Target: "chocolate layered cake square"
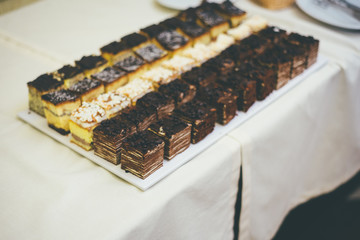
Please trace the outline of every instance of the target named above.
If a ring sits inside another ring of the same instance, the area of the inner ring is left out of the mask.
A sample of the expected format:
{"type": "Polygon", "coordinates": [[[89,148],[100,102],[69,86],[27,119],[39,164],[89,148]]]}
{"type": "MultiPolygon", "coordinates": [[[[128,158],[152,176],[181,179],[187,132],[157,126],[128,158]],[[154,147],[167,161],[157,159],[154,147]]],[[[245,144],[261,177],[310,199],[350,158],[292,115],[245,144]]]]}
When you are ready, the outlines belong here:
{"type": "Polygon", "coordinates": [[[307,53],[306,55],[307,60],[306,61],[306,65],[307,69],[309,67],[316,62],[318,54],[319,44],[319,40],[318,40],[311,36],[304,36],[297,33],[290,33],[288,37],[288,40],[295,44],[299,45],[305,48],[307,53]]]}
{"type": "Polygon", "coordinates": [[[101,55],[112,64],[120,60],[125,57],[131,53],[131,50],[129,46],[123,41],[114,41],[100,48],[101,55]]]}
{"type": "Polygon", "coordinates": [[[116,165],[120,164],[121,154],[121,147],[124,140],[129,136],[135,133],[136,129],[135,125],[125,120],[121,116],[117,116],[107,120],[102,121],[93,131],[93,146],[95,155],[96,155],[116,165]]]}
{"type": "Polygon", "coordinates": [[[77,66],[66,65],[61,68],[57,70],[54,74],[54,76],[64,83],[64,88],[67,89],[71,86],[84,78],[85,76],[81,68],[77,66]]]}
{"type": "Polygon", "coordinates": [[[307,53],[306,49],[299,45],[293,43],[287,40],[284,40],[280,42],[292,58],[291,73],[291,79],[294,78],[299,75],[304,71],[305,71],[307,62],[306,63],[307,57],[306,59],[307,53]]]}
{"type": "Polygon", "coordinates": [[[123,143],[121,153],[121,168],[125,170],[142,179],[146,178],[158,169],[163,166],[164,152],[164,141],[159,137],[149,131],[144,131],[135,134],[127,138],[123,143]]]}
{"type": "Polygon", "coordinates": [[[254,34],[240,41],[240,45],[243,45],[252,50],[255,55],[263,53],[270,45],[271,47],[271,42],[268,41],[264,38],[259,37],[261,36],[255,35],[254,34]]]}
{"type": "Polygon", "coordinates": [[[179,33],[178,31],[169,29],[163,31],[156,35],[155,39],[164,49],[173,53],[174,54],[181,51],[185,49],[191,45],[191,43],[187,37],[179,33]]]}
{"type": "Polygon", "coordinates": [[[184,80],[176,79],[175,80],[167,84],[160,86],[158,90],[161,93],[174,99],[175,103],[175,106],[178,107],[190,101],[195,98],[196,92],[196,87],[193,85],[186,83],[184,80]]]}
{"type": "Polygon", "coordinates": [[[136,106],[127,112],[122,114],[121,116],[125,119],[132,123],[136,126],[136,131],[139,132],[146,130],[152,123],[156,122],[157,118],[156,117],[156,109],[152,108],[145,108],[140,106],[136,106]]]}
{"type": "Polygon", "coordinates": [[[215,83],[213,83],[206,86],[198,88],[197,98],[207,103],[212,107],[216,108],[217,122],[223,125],[225,125],[229,122],[235,117],[237,108],[237,97],[233,91],[229,88],[224,87],[219,85],[215,83]]]}
{"type": "Polygon", "coordinates": [[[157,66],[168,57],[168,53],[164,50],[160,48],[154,44],[153,43],[149,43],[149,44],[142,46],[144,47],[139,48],[134,52],[145,61],[148,63],[150,69],[151,67],[157,66]]]}
{"type": "Polygon", "coordinates": [[[263,29],[256,34],[262,38],[263,38],[269,42],[275,44],[279,43],[282,39],[286,38],[287,35],[285,30],[279,28],[274,26],[268,26],[267,28],[263,29]]]}
{"type": "Polygon", "coordinates": [[[93,102],[83,102],[81,106],[72,112],[69,123],[69,128],[72,136],[71,141],[84,149],[88,151],[92,149],[93,135],[93,129],[97,126],[104,120],[106,119],[106,111],[100,106],[93,102]]]}
{"type": "Polygon", "coordinates": [[[231,24],[231,27],[235,27],[239,25],[244,18],[246,17],[246,12],[240,9],[233,4],[230,0],[227,0],[219,4],[215,3],[212,4],[218,13],[225,18],[230,20],[231,24]]]}
{"type": "Polygon", "coordinates": [[[75,61],[76,66],[80,67],[83,71],[86,77],[90,77],[91,75],[101,71],[110,65],[108,61],[103,57],[101,56],[92,55],[88,56],[85,56],[83,57],[79,60],[75,61]]]}
{"type": "Polygon", "coordinates": [[[128,81],[132,81],[133,79],[137,78],[141,75],[147,70],[147,66],[145,61],[139,57],[134,54],[132,54],[127,57],[119,61],[113,65],[114,68],[119,69],[126,72],[128,77],[128,81]]]}
{"type": "Polygon", "coordinates": [[[170,160],[180,153],[186,150],[190,146],[191,140],[191,125],[171,115],[170,115],[151,125],[150,124],[149,130],[158,136],[163,140],[165,144],[164,149],[164,158],[170,160]]]}
{"type": "Polygon", "coordinates": [[[28,88],[29,108],[33,111],[44,117],[45,117],[44,108],[44,106],[41,99],[41,96],[52,91],[54,91],[58,90],[63,87],[63,83],[62,81],[58,81],[53,75],[47,74],[43,74],[32,81],[27,83],[28,88]]]}
{"type": "Polygon", "coordinates": [[[102,71],[98,73],[91,75],[91,78],[102,82],[104,86],[105,92],[109,92],[113,91],[126,84],[128,81],[127,73],[123,70],[117,69],[111,67],[107,67],[102,71]]]}
{"type": "Polygon", "coordinates": [[[158,120],[166,116],[172,112],[175,108],[174,100],[171,98],[158,92],[150,92],[146,94],[142,97],[143,98],[138,99],[136,105],[141,107],[144,108],[152,108],[156,110],[156,115],[158,120]]]}
{"type": "Polygon", "coordinates": [[[208,84],[215,82],[217,74],[211,69],[213,68],[200,67],[196,67],[191,70],[182,74],[181,79],[192,85],[194,85],[197,87],[210,85],[208,84]]]}
{"type": "Polygon", "coordinates": [[[72,111],[76,109],[81,106],[81,101],[79,96],[71,91],[62,89],[57,91],[48,93],[42,96],[42,101],[44,108],[44,112],[49,126],[61,134],[65,135],[69,133],[69,121],[72,111]]]}
{"type": "Polygon", "coordinates": [[[218,74],[216,75],[226,75],[234,70],[235,66],[235,63],[233,59],[229,57],[228,58],[225,54],[221,54],[209,60],[202,64],[202,68],[208,69],[206,70],[209,71],[214,71],[218,74]]]}
{"type": "Polygon", "coordinates": [[[198,7],[195,12],[198,19],[203,25],[210,29],[210,33],[212,38],[216,38],[220,33],[222,33],[226,32],[229,28],[230,27],[228,22],[225,18],[218,14],[211,8],[204,5],[203,5],[199,7],[198,7]]]}
{"type": "Polygon", "coordinates": [[[191,124],[191,143],[197,143],[205,138],[209,134],[213,131],[217,117],[216,116],[216,109],[205,103],[201,101],[197,100],[192,101],[187,103],[178,108],[174,112],[175,116],[190,124],[191,124]]]}
{"type": "Polygon", "coordinates": [[[254,104],[257,99],[257,81],[253,80],[249,77],[240,74],[240,73],[235,72],[226,76],[222,76],[217,79],[217,82],[223,86],[232,89],[232,93],[236,95],[237,97],[236,102],[237,100],[237,109],[240,111],[247,112],[248,109],[254,104]]]}
{"type": "Polygon", "coordinates": [[[94,99],[104,92],[104,86],[102,82],[97,80],[86,78],[69,87],[69,90],[75,93],[79,96],[80,96],[82,102],[90,101],[94,99]]]}
{"type": "Polygon", "coordinates": [[[223,57],[231,58],[235,63],[240,64],[246,62],[250,60],[254,57],[255,54],[253,50],[249,47],[245,45],[239,44],[233,44],[222,52],[221,55],[225,56],[223,57]]]}
{"type": "Polygon", "coordinates": [[[128,47],[134,49],[132,50],[136,50],[138,48],[143,46],[148,41],[147,37],[139,33],[136,33],[136,32],[127,35],[121,38],[121,42],[124,42],[128,47]]]}

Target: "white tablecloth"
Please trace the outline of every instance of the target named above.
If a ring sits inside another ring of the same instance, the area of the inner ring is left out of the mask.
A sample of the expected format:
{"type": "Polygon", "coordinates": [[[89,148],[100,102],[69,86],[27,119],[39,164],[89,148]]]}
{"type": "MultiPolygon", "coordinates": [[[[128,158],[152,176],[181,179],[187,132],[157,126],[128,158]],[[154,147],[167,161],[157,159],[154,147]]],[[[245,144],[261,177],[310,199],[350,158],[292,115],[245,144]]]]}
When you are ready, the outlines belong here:
{"type": "Polygon", "coordinates": [[[0,16],[0,79],[1,83],[0,122],[4,128],[0,132],[0,239],[231,239],[240,165],[244,168],[240,237],[244,239],[269,239],[275,232],[288,211],[294,206],[310,198],[331,190],[348,179],[360,168],[359,157],[360,134],[358,124],[360,119],[359,82],[359,33],[334,29],[318,23],[305,15],[295,7],[273,12],[261,8],[248,1],[241,1],[237,4],[252,14],[258,13],[268,18],[271,23],[289,30],[311,35],[321,40],[320,52],[329,59],[329,64],[255,117],[219,141],[203,153],[147,191],[143,192],[118,178],[16,118],[16,113],[27,108],[27,90],[26,83],[44,72],[53,71],[86,55],[98,52],[98,48],[129,33],[174,15],[176,12],[159,6],[155,1],[55,1],[40,1],[4,15],[0,16]]]}

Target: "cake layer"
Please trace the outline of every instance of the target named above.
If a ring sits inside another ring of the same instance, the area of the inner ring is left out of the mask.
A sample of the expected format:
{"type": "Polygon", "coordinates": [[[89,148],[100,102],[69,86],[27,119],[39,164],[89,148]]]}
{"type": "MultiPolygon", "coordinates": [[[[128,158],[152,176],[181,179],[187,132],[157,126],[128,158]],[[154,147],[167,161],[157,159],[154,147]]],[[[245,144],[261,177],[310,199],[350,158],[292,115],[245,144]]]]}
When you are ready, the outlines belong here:
{"type": "Polygon", "coordinates": [[[149,92],[141,98],[137,100],[137,101],[136,105],[145,108],[152,108],[156,110],[157,121],[158,120],[166,116],[172,112],[175,108],[174,100],[173,99],[158,92],[149,92]]]}
{"type": "Polygon", "coordinates": [[[54,76],[58,77],[60,80],[60,81],[64,82],[64,88],[67,89],[71,86],[85,77],[81,68],[77,66],[66,65],[61,68],[57,70],[54,74],[54,76]]]}
{"type": "Polygon", "coordinates": [[[69,87],[69,90],[75,93],[79,96],[80,96],[82,102],[90,101],[94,99],[102,93],[104,93],[104,87],[103,82],[92,79],[86,78],[69,87]]]}

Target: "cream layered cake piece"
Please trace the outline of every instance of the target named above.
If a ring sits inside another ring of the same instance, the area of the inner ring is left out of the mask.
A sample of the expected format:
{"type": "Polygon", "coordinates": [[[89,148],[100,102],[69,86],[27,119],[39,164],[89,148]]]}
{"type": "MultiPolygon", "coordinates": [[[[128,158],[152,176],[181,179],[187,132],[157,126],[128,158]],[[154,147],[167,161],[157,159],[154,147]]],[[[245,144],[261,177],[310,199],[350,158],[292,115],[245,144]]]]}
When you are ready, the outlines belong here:
{"type": "Polygon", "coordinates": [[[85,56],[80,59],[81,60],[75,61],[76,66],[80,67],[83,71],[86,77],[90,77],[91,75],[101,71],[107,67],[110,66],[109,62],[104,58],[102,56],[92,55],[88,55],[90,56],[85,56]]]}
{"type": "Polygon", "coordinates": [[[75,93],[80,96],[81,101],[84,102],[90,101],[94,99],[104,92],[104,87],[103,82],[92,79],[86,78],[69,87],[69,90],[75,93]]]}
{"type": "Polygon", "coordinates": [[[133,53],[121,60],[115,63],[113,66],[115,69],[119,69],[126,72],[128,80],[130,83],[133,79],[138,78],[148,69],[148,66],[146,62],[141,58],[140,58],[133,53]]]}
{"type": "Polygon", "coordinates": [[[141,79],[147,80],[148,81],[152,83],[156,91],[160,86],[161,85],[166,84],[172,81],[180,76],[180,75],[177,71],[166,68],[160,66],[151,69],[147,71],[142,75],[141,74],[141,79]]]}
{"type": "Polygon", "coordinates": [[[125,139],[135,133],[136,129],[135,125],[130,122],[125,120],[119,115],[109,119],[105,120],[100,123],[93,131],[93,146],[95,155],[96,155],[116,165],[120,164],[121,156],[121,147],[125,139]]]}
{"type": "Polygon", "coordinates": [[[100,124],[100,122],[106,119],[106,111],[102,107],[95,103],[91,102],[83,102],[81,106],[72,112],[69,122],[69,127],[71,134],[71,141],[84,149],[88,151],[92,149],[93,135],[93,129],[100,124]]]}
{"type": "Polygon", "coordinates": [[[122,145],[121,156],[121,169],[125,170],[142,179],[146,179],[150,175],[158,169],[163,166],[164,152],[164,141],[159,137],[152,133],[148,131],[144,131],[135,134],[125,139],[122,145]]]}
{"type": "Polygon", "coordinates": [[[164,159],[170,160],[187,149],[190,145],[191,141],[191,125],[179,119],[172,115],[169,115],[157,122],[151,125],[148,130],[152,132],[158,136],[163,140],[165,144],[164,149],[164,159]]]}
{"type": "Polygon", "coordinates": [[[78,66],[66,65],[61,68],[57,70],[54,74],[54,76],[64,83],[64,88],[67,89],[71,86],[73,85],[84,78],[85,76],[82,69],[78,66]]]}
{"type": "Polygon", "coordinates": [[[182,74],[182,73],[190,70],[197,65],[196,61],[195,60],[191,58],[178,55],[176,55],[170,59],[163,62],[162,61],[161,67],[163,67],[171,70],[176,72],[178,75],[182,74]]]}
{"type": "Polygon", "coordinates": [[[69,121],[72,111],[76,109],[81,106],[81,101],[79,96],[73,92],[68,90],[61,89],[57,91],[48,93],[42,96],[42,103],[43,101],[45,115],[49,126],[61,134],[65,135],[69,133],[69,121]]]}
{"type": "Polygon", "coordinates": [[[234,38],[237,41],[239,41],[251,35],[252,34],[252,30],[250,26],[246,24],[240,24],[240,25],[234,28],[229,29],[227,32],[227,34],[234,38]]]}
{"type": "Polygon", "coordinates": [[[107,67],[102,71],[98,73],[91,75],[91,78],[102,82],[104,86],[104,91],[106,92],[110,92],[115,90],[124,85],[128,83],[128,77],[126,72],[122,70],[113,68],[111,67],[107,67]]]}
{"type": "Polygon", "coordinates": [[[109,93],[104,93],[99,96],[95,99],[94,98],[93,102],[101,107],[105,110],[107,118],[111,118],[122,113],[122,111],[124,111],[131,106],[131,102],[130,98],[122,94],[114,92],[107,92],[109,93]]]}
{"type": "Polygon", "coordinates": [[[196,64],[197,65],[201,65],[202,63],[215,56],[219,53],[218,52],[213,50],[212,48],[204,44],[200,43],[196,44],[195,43],[194,47],[189,48],[180,53],[180,55],[195,60],[196,64]]]}
{"type": "Polygon", "coordinates": [[[116,90],[116,93],[124,95],[128,97],[131,101],[134,106],[136,102],[136,101],[147,93],[153,91],[154,89],[153,84],[149,81],[144,79],[138,78],[137,78],[132,81],[122,87],[121,87],[116,90]]]}
{"type": "Polygon", "coordinates": [[[112,64],[116,63],[115,62],[119,61],[127,56],[132,52],[130,47],[123,41],[114,41],[100,48],[101,56],[102,56],[108,61],[112,64]]]}
{"type": "Polygon", "coordinates": [[[62,81],[58,81],[53,75],[49,74],[42,74],[42,75],[36,78],[36,79],[32,81],[27,83],[28,89],[29,109],[35,112],[41,116],[45,117],[44,108],[44,107],[43,103],[41,99],[42,95],[46,94],[50,92],[58,90],[63,87],[63,83],[62,81]]]}
{"type": "Polygon", "coordinates": [[[228,35],[222,33],[220,34],[219,34],[215,41],[209,44],[209,48],[213,51],[219,54],[220,53],[235,43],[235,39],[232,37],[228,35]]]}
{"type": "Polygon", "coordinates": [[[243,24],[249,26],[251,28],[252,32],[258,32],[263,29],[267,27],[268,25],[268,21],[263,17],[258,15],[254,15],[244,20],[243,24]]]}

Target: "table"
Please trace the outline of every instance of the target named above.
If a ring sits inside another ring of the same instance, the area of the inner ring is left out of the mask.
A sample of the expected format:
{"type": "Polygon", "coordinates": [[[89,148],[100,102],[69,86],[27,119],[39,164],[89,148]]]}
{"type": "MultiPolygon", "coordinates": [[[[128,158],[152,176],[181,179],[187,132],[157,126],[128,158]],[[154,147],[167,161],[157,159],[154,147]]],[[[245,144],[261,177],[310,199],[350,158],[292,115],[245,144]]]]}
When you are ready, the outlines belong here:
{"type": "Polygon", "coordinates": [[[1,87],[0,122],[5,127],[1,130],[0,191],[0,239],[162,239],[166,238],[177,239],[232,239],[240,165],[243,169],[242,206],[240,220],[240,239],[268,239],[272,237],[291,208],[308,199],[331,190],[351,177],[360,169],[360,127],[360,99],[356,89],[360,89],[360,58],[359,33],[330,28],[311,19],[294,6],[283,10],[271,12],[248,1],[239,1],[238,5],[252,14],[259,14],[265,17],[272,23],[288,30],[313,35],[321,40],[320,52],[330,60],[328,64],[262,112],[220,140],[211,147],[146,192],[141,191],[58,143],[16,118],[16,113],[27,108],[27,90],[26,83],[44,72],[52,71],[85,55],[98,52],[98,48],[126,34],[174,15],[176,11],[164,8],[151,1],[88,1],[80,0],[71,2],[46,0],[37,2],[7,14],[0,16],[0,61],[2,68],[0,79],[5,87],[1,87]]]}

